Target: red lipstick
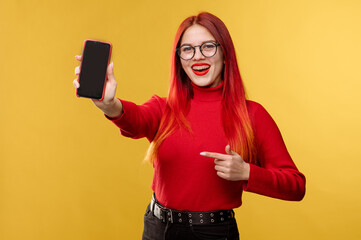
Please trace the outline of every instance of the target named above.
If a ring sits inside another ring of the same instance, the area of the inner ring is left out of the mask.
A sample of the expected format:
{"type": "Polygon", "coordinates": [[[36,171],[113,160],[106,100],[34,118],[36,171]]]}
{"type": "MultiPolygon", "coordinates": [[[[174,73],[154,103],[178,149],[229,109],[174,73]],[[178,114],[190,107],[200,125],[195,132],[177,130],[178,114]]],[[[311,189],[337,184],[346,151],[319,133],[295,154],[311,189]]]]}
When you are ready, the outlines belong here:
{"type": "Polygon", "coordinates": [[[202,76],[208,73],[210,69],[211,66],[209,64],[205,63],[196,63],[192,65],[191,68],[194,74],[198,76],[202,76]]]}

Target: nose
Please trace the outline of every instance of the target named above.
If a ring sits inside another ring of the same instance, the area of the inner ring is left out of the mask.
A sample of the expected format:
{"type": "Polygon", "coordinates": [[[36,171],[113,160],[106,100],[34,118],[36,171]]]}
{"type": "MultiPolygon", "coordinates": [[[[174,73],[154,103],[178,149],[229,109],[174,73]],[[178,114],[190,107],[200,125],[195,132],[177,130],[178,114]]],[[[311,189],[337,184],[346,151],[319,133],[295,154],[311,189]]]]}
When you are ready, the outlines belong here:
{"type": "Polygon", "coordinates": [[[194,60],[198,60],[203,59],[205,58],[201,52],[200,50],[200,46],[196,46],[195,49],[195,54],[193,58],[194,60]]]}

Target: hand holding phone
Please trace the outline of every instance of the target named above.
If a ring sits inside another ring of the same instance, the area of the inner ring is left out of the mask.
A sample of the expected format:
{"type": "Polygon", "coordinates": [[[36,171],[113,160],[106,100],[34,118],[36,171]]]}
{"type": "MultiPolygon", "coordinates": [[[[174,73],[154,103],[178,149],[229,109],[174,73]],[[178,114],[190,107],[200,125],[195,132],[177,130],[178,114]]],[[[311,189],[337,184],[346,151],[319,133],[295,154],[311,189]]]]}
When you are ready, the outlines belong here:
{"type": "MultiPolygon", "coordinates": [[[[103,86],[103,93],[101,99],[92,98],[93,103],[108,116],[115,118],[120,116],[123,112],[121,103],[115,96],[117,85],[114,75],[113,68],[113,62],[107,66],[106,71],[106,77],[105,86],[103,86]]],[[[75,73],[79,77],[72,82],[76,89],[78,98],[79,96],[79,89],[84,83],[79,83],[80,78],[81,66],[77,66],[75,69],[75,73]]],[[[83,63],[83,56],[76,55],[75,59],[83,63]]]]}

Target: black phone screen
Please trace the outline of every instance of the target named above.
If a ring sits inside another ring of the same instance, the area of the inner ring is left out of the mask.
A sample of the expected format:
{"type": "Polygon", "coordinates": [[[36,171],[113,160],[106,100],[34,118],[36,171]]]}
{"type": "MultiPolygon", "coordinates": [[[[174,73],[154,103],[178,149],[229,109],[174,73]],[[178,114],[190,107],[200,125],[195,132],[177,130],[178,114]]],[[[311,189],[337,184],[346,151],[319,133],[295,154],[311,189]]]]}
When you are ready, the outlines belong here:
{"type": "Polygon", "coordinates": [[[106,78],[106,72],[110,56],[111,46],[109,43],[87,40],[84,45],[80,74],[79,75],[79,82],[80,86],[77,91],[78,96],[96,99],[102,99],[103,95],[104,86],[106,78]]]}

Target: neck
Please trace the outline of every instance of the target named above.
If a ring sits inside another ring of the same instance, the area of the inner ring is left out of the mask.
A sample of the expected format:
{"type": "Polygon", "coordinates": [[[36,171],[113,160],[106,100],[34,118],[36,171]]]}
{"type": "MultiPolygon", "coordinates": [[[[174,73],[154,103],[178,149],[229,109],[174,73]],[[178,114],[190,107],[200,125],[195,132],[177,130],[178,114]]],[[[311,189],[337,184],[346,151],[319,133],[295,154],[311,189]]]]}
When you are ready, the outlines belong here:
{"type": "Polygon", "coordinates": [[[215,87],[211,87],[203,88],[196,85],[192,82],[191,81],[193,92],[193,98],[194,100],[203,101],[220,101],[222,100],[223,86],[223,80],[219,85],[215,87]]]}

